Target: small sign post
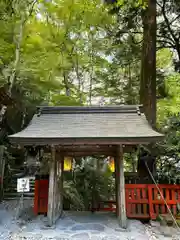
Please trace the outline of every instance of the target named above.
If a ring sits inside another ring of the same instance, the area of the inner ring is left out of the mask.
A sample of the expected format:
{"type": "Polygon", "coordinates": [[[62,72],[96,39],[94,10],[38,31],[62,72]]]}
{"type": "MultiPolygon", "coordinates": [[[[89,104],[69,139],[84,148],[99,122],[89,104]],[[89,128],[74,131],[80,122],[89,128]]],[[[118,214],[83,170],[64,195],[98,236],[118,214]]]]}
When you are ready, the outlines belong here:
{"type": "Polygon", "coordinates": [[[21,192],[22,193],[31,191],[30,190],[30,188],[29,184],[30,186],[29,182],[29,178],[21,178],[17,179],[17,192],[21,192]]]}
{"type": "Polygon", "coordinates": [[[21,193],[21,196],[19,202],[19,206],[17,207],[16,220],[19,217],[20,213],[20,212],[23,208],[24,202],[24,192],[29,192],[30,190],[30,183],[29,178],[20,178],[18,179],[17,180],[17,192],[21,193]]]}

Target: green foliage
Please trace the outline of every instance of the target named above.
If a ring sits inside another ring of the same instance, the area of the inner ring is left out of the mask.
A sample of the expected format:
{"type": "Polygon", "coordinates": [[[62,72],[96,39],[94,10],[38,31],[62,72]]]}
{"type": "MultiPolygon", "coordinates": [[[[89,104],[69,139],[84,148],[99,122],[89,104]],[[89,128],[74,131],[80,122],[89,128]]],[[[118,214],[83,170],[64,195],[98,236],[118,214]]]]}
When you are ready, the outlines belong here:
{"type": "Polygon", "coordinates": [[[140,7],[145,8],[147,5],[147,1],[141,0],[118,0],[117,3],[117,5],[123,7],[127,8],[128,7],[140,7]]]}
{"type": "Polygon", "coordinates": [[[63,195],[67,202],[68,201],[71,205],[71,211],[72,209],[77,210],[84,210],[85,207],[84,204],[81,194],[79,194],[79,190],[76,185],[75,185],[73,181],[69,180],[70,181],[65,180],[67,181],[64,181],[63,185],[63,189],[64,193],[63,195]]]}
{"type": "Polygon", "coordinates": [[[112,174],[109,169],[105,167],[103,162],[101,162],[101,166],[97,167],[97,161],[101,161],[101,159],[92,157],[89,157],[85,159],[79,160],[79,164],[76,163],[73,168],[72,176],[68,178],[66,177],[64,188],[64,194],[66,198],[71,202],[72,208],[79,209],[83,209],[88,210],[90,206],[95,207],[99,200],[109,200],[114,196],[115,190],[114,180],[113,179],[112,174]]]}
{"type": "Polygon", "coordinates": [[[53,94],[50,104],[50,105],[57,106],[77,106],[81,105],[81,104],[76,97],[68,96],[60,94],[53,94]]]}
{"type": "Polygon", "coordinates": [[[165,119],[173,114],[177,114],[179,113],[180,105],[180,94],[179,96],[180,88],[180,74],[178,73],[177,73],[167,76],[165,82],[168,93],[168,95],[166,98],[162,99],[158,102],[158,119],[159,123],[162,123],[164,120],[165,119]]]}
{"type": "Polygon", "coordinates": [[[166,69],[167,68],[172,67],[172,51],[171,53],[170,49],[163,48],[157,51],[157,61],[156,63],[158,68],[162,69],[166,69]]]}
{"type": "Polygon", "coordinates": [[[165,134],[165,140],[161,143],[158,144],[159,154],[160,155],[158,159],[158,172],[159,178],[164,179],[168,179],[170,183],[171,182],[175,182],[180,179],[180,114],[172,114],[172,116],[167,119],[164,123],[163,126],[163,130],[165,134]]]}

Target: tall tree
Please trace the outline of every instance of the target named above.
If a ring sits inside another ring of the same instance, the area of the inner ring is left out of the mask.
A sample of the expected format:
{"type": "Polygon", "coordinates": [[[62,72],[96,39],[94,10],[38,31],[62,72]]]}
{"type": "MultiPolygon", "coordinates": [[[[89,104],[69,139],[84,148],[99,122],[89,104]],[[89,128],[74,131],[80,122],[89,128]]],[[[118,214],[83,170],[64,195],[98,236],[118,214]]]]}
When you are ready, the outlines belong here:
{"type": "Polygon", "coordinates": [[[142,15],[143,29],[143,43],[142,48],[141,71],[140,94],[140,103],[143,104],[145,113],[148,120],[150,124],[154,127],[156,126],[156,32],[157,28],[156,17],[156,0],[147,0],[147,6],[144,11],[143,9],[142,15]]]}

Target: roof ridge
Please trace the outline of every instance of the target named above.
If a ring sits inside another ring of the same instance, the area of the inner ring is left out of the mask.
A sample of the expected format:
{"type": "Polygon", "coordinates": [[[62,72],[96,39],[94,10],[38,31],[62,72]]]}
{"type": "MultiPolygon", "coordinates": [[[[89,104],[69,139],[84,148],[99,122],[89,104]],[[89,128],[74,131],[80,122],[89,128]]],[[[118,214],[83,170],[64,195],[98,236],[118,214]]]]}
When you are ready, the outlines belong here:
{"type": "Polygon", "coordinates": [[[56,114],[69,113],[67,114],[74,113],[136,113],[139,115],[141,112],[141,106],[137,105],[108,105],[104,106],[48,106],[38,107],[37,109],[39,114],[56,114]]]}

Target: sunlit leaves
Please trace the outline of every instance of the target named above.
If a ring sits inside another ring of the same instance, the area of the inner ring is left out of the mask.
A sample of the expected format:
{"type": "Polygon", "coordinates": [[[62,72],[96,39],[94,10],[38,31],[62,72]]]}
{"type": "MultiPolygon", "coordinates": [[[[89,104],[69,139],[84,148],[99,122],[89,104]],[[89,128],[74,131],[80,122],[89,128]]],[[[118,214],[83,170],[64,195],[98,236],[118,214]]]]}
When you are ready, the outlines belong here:
{"type": "Polygon", "coordinates": [[[166,98],[159,101],[158,104],[158,119],[161,124],[167,117],[173,115],[171,114],[175,114],[179,113],[180,109],[180,75],[179,73],[177,74],[173,74],[171,75],[166,77],[166,81],[165,83],[168,90],[169,97],[166,98]]]}
{"type": "Polygon", "coordinates": [[[164,49],[166,48],[159,50],[157,53],[157,63],[156,63],[158,68],[164,69],[168,67],[171,67],[172,65],[172,51],[171,53],[170,49],[164,49]]]}

